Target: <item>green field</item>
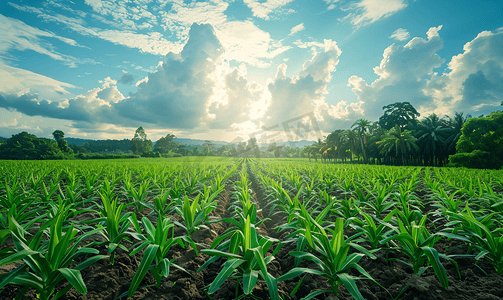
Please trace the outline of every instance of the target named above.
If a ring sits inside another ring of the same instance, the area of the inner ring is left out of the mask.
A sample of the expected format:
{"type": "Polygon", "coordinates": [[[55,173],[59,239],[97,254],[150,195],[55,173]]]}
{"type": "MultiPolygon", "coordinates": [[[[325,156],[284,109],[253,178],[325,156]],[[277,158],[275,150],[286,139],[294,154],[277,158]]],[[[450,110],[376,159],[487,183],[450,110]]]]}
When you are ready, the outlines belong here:
{"type": "Polygon", "coordinates": [[[496,299],[503,296],[503,171],[421,167],[400,167],[341,164],[325,164],[304,159],[266,159],[199,157],[183,157],[167,159],[77,161],[0,161],[0,299],[114,299],[128,296],[134,299],[309,299],[326,299],[330,293],[333,299],[496,299]]]}

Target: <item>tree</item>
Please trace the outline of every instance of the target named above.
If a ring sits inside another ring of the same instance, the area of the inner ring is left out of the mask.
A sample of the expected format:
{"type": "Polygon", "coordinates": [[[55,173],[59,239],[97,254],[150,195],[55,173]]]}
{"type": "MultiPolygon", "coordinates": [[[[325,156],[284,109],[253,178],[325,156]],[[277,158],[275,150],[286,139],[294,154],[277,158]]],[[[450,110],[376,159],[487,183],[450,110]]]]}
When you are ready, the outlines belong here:
{"type": "Polygon", "coordinates": [[[357,131],[359,141],[364,161],[364,164],[368,162],[366,150],[366,138],[365,134],[371,126],[373,124],[369,121],[365,119],[359,119],[350,127],[357,131]]]}
{"type": "Polygon", "coordinates": [[[260,157],[260,152],[259,147],[258,147],[256,138],[253,137],[249,139],[246,147],[246,151],[249,152],[253,152],[253,154],[252,155],[256,157],[260,157]]]}
{"type": "Polygon", "coordinates": [[[176,137],[176,136],[172,134],[168,134],[164,137],[161,137],[156,143],[154,149],[154,151],[162,153],[167,153],[174,150],[179,147],[179,143],[173,141],[176,137]]]}
{"type": "Polygon", "coordinates": [[[203,143],[203,155],[207,156],[211,154],[215,147],[213,143],[211,141],[207,140],[203,143]]]}
{"type": "Polygon", "coordinates": [[[402,129],[408,126],[409,122],[413,126],[417,124],[417,119],[420,115],[414,107],[408,102],[395,102],[397,103],[387,105],[382,108],[384,111],[384,115],[379,118],[379,124],[383,129],[389,130],[395,127],[395,125],[399,125],[402,129]]]}
{"type": "Polygon", "coordinates": [[[448,127],[450,128],[446,142],[447,144],[449,154],[455,154],[456,150],[456,145],[458,141],[462,134],[462,129],[464,125],[471,117],[471,114],[464,117],[462,113],[455,112],[454,118],[447,116],[448,120],[448,127]]]}
{"type": "Polygon", "coordinates": [[[384,139],[376,143],[381,153],[388,155],[393,152],[395,152],[396,156],[399,160],[399,165],[405,165],[406,159],[405,160],[406,155],[412,153],[413,149],[417,151],[419,148],[415,143],[417,140],[411,133],[409,130],[403,130],[397,123],[394,128],[390,130],[384,138],[384,139]]]}
{"type": "Polygon", "coordinates": [[[472,118],[465,123],[462,129],[462,134],[456,146],[457,153],[449,158],[453,166],[460,166],[476,168],[499,169],[503,166],[503,111],[497,111],[490,114],[486,117],[472,118]]]}
{"type": "Polygon", "coordinates": [[[199,154],[199,152],[198,147],[195,147],[192,152],[193,156],[198,156],[199,154]]]}
{"type": "Polygon", "coordinates": [[[58,146],[62,152],[72,154],[73,152],[73,150],[68,146],[67,142],[64,138],[64,132],[60,130],[55,130],[52,134],[58,145],[58,146]]]}
{"type": "Polygon", "coordinates": [[[435,166],[443,166],[443,161],[447,156],[447,137],[449,133],[449,129],[445,120],[440,119],[436,114],[432,114],[418,123],[416,134],[417,143],[420,148],[420,151],[425,160],[425,164],[429,164],[435,166]]]}
{"type": "Polygon", "coordinates": [[[246,143],[244,142],[239,142],[237,146],[237,155],[239,156],[244,154],[245,151],[246,153],[246,143]]]}
{"type": "Polygon", "coordinates": [[[270,144],[267,150],[269,152],[273,152],[275,157],[277,158],[279,157],[284,146],[278,145],[280,146],[278,146],[275,141],[274,143],[270,144]]]}
{"type": "Polygon", "coordinates": [[[32,134],[25,132],[21,132],[21,133],[13,135],[4,144],[0,145],[0,159],[21,159],[25,160],[42,159],[47,156],[51,156],[61,154],[60,150],[56,142],[52,140],[44,138],[39,138],[32,134]]]}
{"type": "Polygon", "coordinates": [[[134,154],[141,154],[145,153],[152,152],[152,141],[147,139],[147,136],[144,129],[140,126],[136,131],[131,143],[131,150],[132,150],[134,154]]]}

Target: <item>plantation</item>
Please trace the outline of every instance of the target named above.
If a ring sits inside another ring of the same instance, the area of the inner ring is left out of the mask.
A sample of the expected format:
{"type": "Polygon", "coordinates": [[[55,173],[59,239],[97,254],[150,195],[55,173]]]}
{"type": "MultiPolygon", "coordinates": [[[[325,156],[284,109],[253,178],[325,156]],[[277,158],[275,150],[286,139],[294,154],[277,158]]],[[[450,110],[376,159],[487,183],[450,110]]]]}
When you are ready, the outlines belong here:
{"type": "Polygon", "coordinates": [[[0,299],[7,299],[260,299],[501,299],[503,295],[503,171],[421,167],[400,167],[317,163],[306,160],[184,157],[167,159],[80,161],[0,161],[0,299]]]}

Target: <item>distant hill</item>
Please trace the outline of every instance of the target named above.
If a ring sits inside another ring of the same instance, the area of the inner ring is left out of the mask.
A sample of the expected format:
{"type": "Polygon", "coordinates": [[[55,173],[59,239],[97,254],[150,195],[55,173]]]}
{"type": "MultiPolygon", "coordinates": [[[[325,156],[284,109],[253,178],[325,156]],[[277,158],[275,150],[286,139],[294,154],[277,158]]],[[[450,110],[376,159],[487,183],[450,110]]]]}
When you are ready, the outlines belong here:
{"type": "Polygon", "coordinates": [[[0,138],[0,143],[3,143],[7,141],[7,138],[1,137],[0,138]]]}
{"type": "MultiPolygon", "coordinates": [[[[175,138],[174,141],[184,145],[195,146],[202,146],[206,140],[185,138],[175,138]]],[[[314,141],[300,140],[302,141],[290,142],[284,142],[276,143],[279,145],[291,147],[295,148],[296,147],[302,148],[306,146],[314,143],[314,141]]],[[[87,142],[102,141],[106,140],[98,140],[75,138],[69,137],[64,139],[66,139],[69,145],[71,144],[75,144],[80,146],[87,142]]],[[[230,146],[231,144],[227,142],[223,141],[218,141],[210,140],[216,148],[223,146],[230,146]]],[[[260,147],[268,147],[270,144],[259,144],[260,147]]],[[[157,142],[155,140],[154,144],[157,142]]],[[[2,137],[0,141],[1,142],[2,137]]]]}
{"type": "MultiPolygon", "coordinates": [[[[172,140],[181,144],[187,145],[202,146],[206,140],[195,139],[185,138],[176,138],[172,140]]],[[[218,147],[230,145],[228,142],[222,141],[217,141],[209,140],[215,145],[213,146],[218,147]]]]}
{"type": "Polygon", "coordinates": [[[96,141],[94,140],[89,139],[73,138],[69,137],[65,137],[65,139],[70,146],[70,144],[74,144],[80,146],[87,142],[96,141]]]}

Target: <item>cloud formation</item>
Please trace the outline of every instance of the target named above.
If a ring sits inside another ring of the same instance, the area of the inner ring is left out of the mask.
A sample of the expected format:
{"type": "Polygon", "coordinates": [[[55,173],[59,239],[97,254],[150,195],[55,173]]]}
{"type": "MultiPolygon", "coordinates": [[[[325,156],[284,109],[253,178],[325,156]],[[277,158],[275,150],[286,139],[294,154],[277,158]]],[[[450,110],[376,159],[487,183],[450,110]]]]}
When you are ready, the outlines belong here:
{"type": "Polygon", "coordinates": [[[442,26],[430,28],[427,34],[427,39],[416,37],[411,40],[405,45],[401,45],[393,44],[384,50],[383,57],[379,66],[374,67],[374,73],[379,77],[369,85],[361,77],[353,76],[347,81],[360,102],[363,102],[362,107],[365,117],[370,120],[376,120],[382,113],[382,107],[390,103],[407,101],[417,108],[426,103],[431,103],[432,99],[424,94],[423,90],[427,87],[428,80],[434,73],[434,69],[439,68],[444,61],[437,53],[443,46],[443,42],[438,33],[442,26]]]}
{"type": "Polygon", "coordinates": [[[392,38],[398,41],[403,41],[408,39],[410,35],[408,31],[406,29],[400,28],[396,30],[395,30],[391,36],[388,38],[392,38]]]}
{"type": "MultiPolygon", "coordinates": [[[[214,0],[206,2],[191,2],[177,1],[170,3],[170,8],[164,1],[159,5],[151,3],[135,6],[130,6],[124,1],[109,1],[87,0],[86,2],[97,14],[92,14],[92,18],[112,28],[107,29],[90,26],[81,16],[70,17],[52,12],[47,8],[36,8],[31,6],[8,3],[13,7],[19,10],[32,13],[46,21],[63,24],[70,29],[84,36],[91,36],[131,48],[135,48],[145,53],[163,56],[170,52],[179,54],[187,40],[190,27],[195,23],[212,25],[225,50],[226,59],[245,63],[262,68],[270,66],[270,60],[276,56],[291,48],[271,38],[270,34],[262,30],[250,21],[244,21],[228,20],[225,12],[230,4],[219,0],[214,0]],[[152,30],[153,25],[160,26],[164,29],[164,33],[152,30]]],[[[265,7],[267,11],[271,12],[291,1],[291,0],[271,0],[264,4],[259,4],[252,1],[249,4],[255,7],[265,7]]]]}
{"type": "Polygon", "coordinates": [[[488,31],[484,31],[478,34],[476,38],[464,45],[463,52],[453,57],[448,65],[450,72],[446,72],[440,76],[434,76],[428,84],[427,94],[433,97],[437,112],[452,113],[453,110],[476,112],[485,114],[498,108],[503,98],[503,51],[503,30],[497,30],[494,32],[488,31]]]}
{"type": "Polygon", "coordinates": [[[347,6],[348,7],[342,10],[349,11],[351,12],[340,20],[348,20],[352,24],[355,29],[374,23],[382,19],[386,18],[407,7],[407,3],[403,0],[388,0],[385,4],[380,0],[361,0],[360,2],[352,3],[347,6]]]}
{"type": "Polygon", "coordinates": [[[289,36],[290,35],[292,35],[305,29],[303,23],[300,24],[295,26],[291,29],[289,36]]]}
{"type": "Polygon", "coordinates": [[[369,85],[361,77],[353,76],[348,80],[348,84],[361,103],[362,112],[364,117],[370,120],[377,120],[382,113],[381,107],[391,103],[408,101],[418,109],[422,116],[426,116],[432,113],[442,116],[451,115],[456,111],[488,113],[498,108],[503,98],[503,54],[501,50],[503,46],[503,31],[494,32],[486,31],[482,32],[473,40],[464,45],[464,52],[453,57],[448,65],[449,71],[439,75],[435,70],[441,66],[445,60],[436,53],[443,48],[443,41],[439,33],[442,26],[429,28],[426,39],[415,37],[404,46],[393,44],[384,51],[381,63],[373,69],[378,78],[369,85]]]}
{"type": "Polygon", "coordinates": [[[244,2],[252,11],[254,16],[267,20],[269,20],[269,14],[273,13],[274,12],[279,8],[288,4],[294,0],[267,0],[266,2],[262,3],[261,3],[257,0],[244,0],[244,2]]]}
{"type": "Polygon", "coordinates": [[[31,50],[50,57],[74,68],[79,61],[74,57],[57,52],[51,44],[41,38],[53,38],[72,46],[80,46],[75,40],[59,36],[49,31],[44,31],[34,27],[30,26],[23,22],[14,18],[6,17],[0,14],[0,56],[8,55],[6,54],[12,50],[18,50],[20,51],[31,50]]]}
{"type": "Polygon", "coordinates": [[[128,72],[124,70],[122,70],[123,73],[119,79],[118,82],[124,84],[132,84],[135,80],[136,77],[128,72]]]}

